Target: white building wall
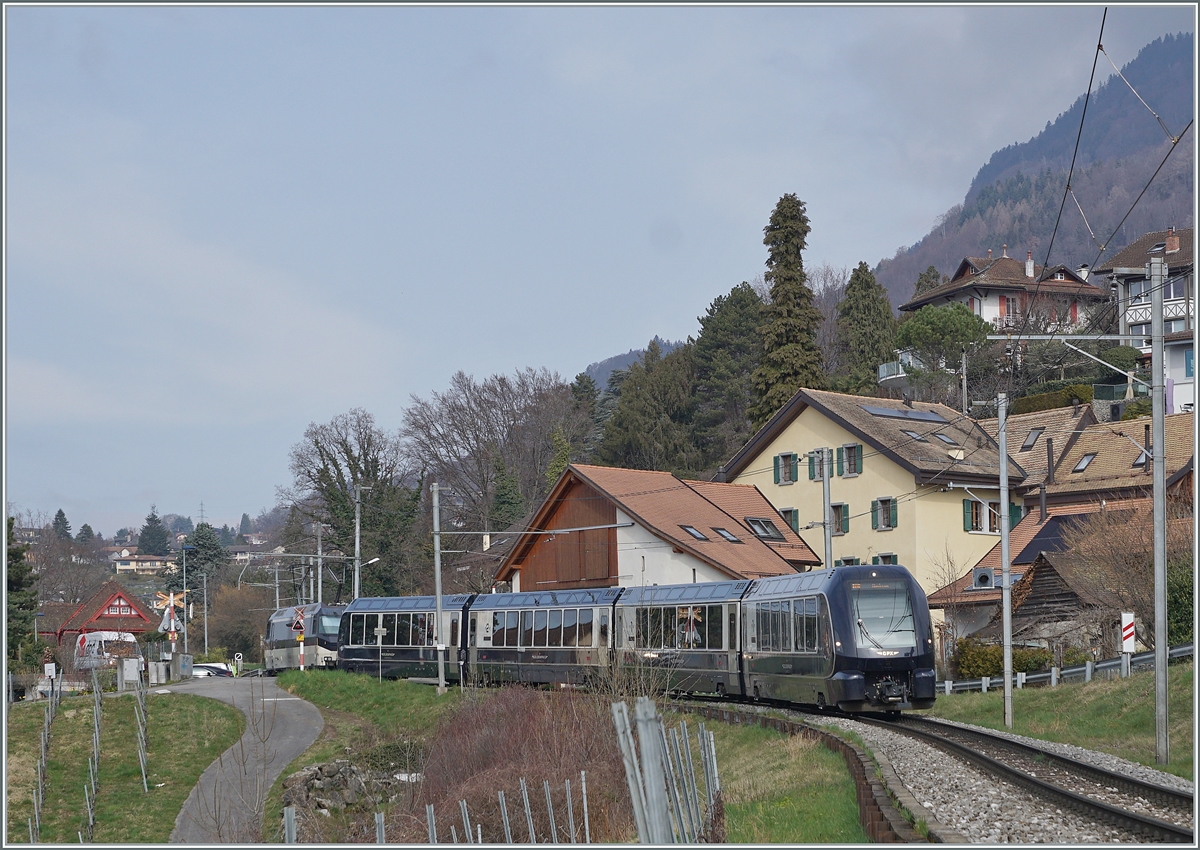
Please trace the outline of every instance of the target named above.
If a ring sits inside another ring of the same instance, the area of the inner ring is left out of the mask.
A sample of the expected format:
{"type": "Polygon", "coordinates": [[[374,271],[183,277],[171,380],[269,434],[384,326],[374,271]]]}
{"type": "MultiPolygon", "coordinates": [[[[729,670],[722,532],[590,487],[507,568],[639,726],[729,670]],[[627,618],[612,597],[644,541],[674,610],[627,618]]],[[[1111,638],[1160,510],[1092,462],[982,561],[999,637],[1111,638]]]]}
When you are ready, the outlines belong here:
{"type": "Polygon", "coordinates": [[[618,554],[618,584],[624,586],[646,586],[730,580],[730,576],[718,570],[690,554],[676,551],[672,545],[656,536],[618,508],[616,512],[616,524],[633,522],[633,526],[616,529],[618,554]]]}

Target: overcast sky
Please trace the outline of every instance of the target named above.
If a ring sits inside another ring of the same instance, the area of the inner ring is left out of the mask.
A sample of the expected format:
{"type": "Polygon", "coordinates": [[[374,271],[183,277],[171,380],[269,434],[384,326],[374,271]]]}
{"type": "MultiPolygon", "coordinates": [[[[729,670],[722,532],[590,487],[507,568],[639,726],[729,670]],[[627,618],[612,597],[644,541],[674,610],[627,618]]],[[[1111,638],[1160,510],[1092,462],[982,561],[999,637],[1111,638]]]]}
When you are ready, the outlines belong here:
{"type": "MultiPolygon", "coordinates": [[[[806,265],[875,263],[918,239],[955,203],[994,150],[1033,137],[1086,90],[1104,7],[433,7],[7,7],[5,11],[5,498],[18,511],[65,512],[75,531],[85,522],[108,537],[120,526],[140,526],[150,507],[231,525],[274,504],[276,486],[290,483],[286,456],[308,425],[361,405],[386,429],[398,428],[410,397],[443,390],[457,369],[476,376],[544,366],[569,380],[590,363],[644,345],[652,336],[685,339],[713,298],[763,272],[762,229],[781,194],[804,199],[812,223],[806,265]]],[[[1194,31],[1194,6],[1110,7],[1102,42],[1120,66],[1159,35],[1194,31]]],[[[1112,72],[1102,57],[1097,83],[1112,72]]]]}

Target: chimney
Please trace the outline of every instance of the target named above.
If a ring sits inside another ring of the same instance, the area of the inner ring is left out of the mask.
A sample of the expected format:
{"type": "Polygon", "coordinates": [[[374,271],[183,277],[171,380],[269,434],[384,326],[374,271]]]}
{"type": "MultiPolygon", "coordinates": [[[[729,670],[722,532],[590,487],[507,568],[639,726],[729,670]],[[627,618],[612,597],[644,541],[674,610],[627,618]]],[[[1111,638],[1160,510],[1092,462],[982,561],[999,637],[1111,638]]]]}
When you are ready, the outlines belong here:
{"type": "Polygon", "coordinates": [[[1178,234],[1175,231],[1174,227],[1170,227],[1168,231],[1165,248],[1166,253],[1178,252],[1180,248],[1180,242],[1178,234]]]}
{"type": "Polygon", "coordinates": [[[1046,493],[1046,485],[1044,481],[1040,486],[1039,499],[1040,511],[1039,520],[1039,524],[1045,524],[1047,516],[1046,493]]]}
{"type": "Polygon", "coordinates": [[[1002,245],[1002,258],[1007,258],[1007,245],[1006,243],[1002,245]]]}
{"type": "Polygon", "coordinates": [[[1077,270],[1077,274],[1082,280],[1087,281],[1089,276],[1090,272],[1089,264],[1085,263],[1081,264],[1077,270]]]}
{"type": "Polygon", "coordinates": [[[991,261],[992,257],[992,250],[990,247],[987,251],[987,260],[991,261]]]}
{"type": "Polygon", "coordinates": [[[1045,441],[1046,444],[1048,469],[1046,481],[1050,484],[1055,484],[1055,468],[1053,446],[1053,438],[1047,437],[1045,441]]]}
{"type": "Polygon", "coordinates": [[[1034,278],[1034,263],[1032,257],[1032,251],[1028,251],[1025,266],[1025,276],[1029,278],[1034,278]]]}
{"type": "Polygon", "coordinates": [[[1144,469],[1144,473],[1151,474],[1153,465],[1152,461],[1153,447],[1151,441],[1151,424],[1146,423],[1144,433],[1144,445],[1146,449],[1144,469]]]}

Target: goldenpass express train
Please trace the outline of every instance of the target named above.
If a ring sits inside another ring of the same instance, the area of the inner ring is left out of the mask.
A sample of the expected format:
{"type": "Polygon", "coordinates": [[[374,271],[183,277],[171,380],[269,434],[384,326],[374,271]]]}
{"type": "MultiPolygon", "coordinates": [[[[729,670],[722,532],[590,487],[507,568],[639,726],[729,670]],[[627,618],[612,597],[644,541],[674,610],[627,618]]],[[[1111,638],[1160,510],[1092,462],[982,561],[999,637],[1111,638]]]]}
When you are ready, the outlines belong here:
{"type": "MultiPolygon", "coordinates": [[[[447,680],[481,685],[504,682],[586,684],[592,677],[630,670],[657,671],[665,688],[679,692],[751,697],[838,708],[847,712],[930,708],[936,698],[933,635],[925,593],[905,568],[897,565],[846,566],[783,577],[680,585],[444,596],[442,632],[450,649],[445,666],[447,680]]],[[[437,648],[434,641],[435,597],[357,598],[342,613],[337,642],[339,669],[392,678],[431,677],[437,674],[437,648]]]]}
{"type": "Polygon", "coordinates": [[[303,634],[304,666],[335,666],[337,659],[338,650],[337,639],[340,620],[346,605],[319,605],[314,603],[303,606],[289,606],[278,609],[269,616],[264,641],[264,668],[267,673],[274,674],[283,670],[300,668],[300,645],[299,635],[303,634]],[[292,628],[297,622],[298,616],[303,618],[303,633],[292,628]]]}

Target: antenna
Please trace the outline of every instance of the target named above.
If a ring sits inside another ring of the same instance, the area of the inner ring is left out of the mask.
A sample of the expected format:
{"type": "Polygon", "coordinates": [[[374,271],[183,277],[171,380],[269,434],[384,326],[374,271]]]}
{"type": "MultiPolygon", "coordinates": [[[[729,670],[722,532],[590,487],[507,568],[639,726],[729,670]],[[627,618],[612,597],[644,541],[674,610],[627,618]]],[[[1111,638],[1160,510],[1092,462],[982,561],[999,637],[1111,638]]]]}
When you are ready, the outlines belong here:
{"type": "Polygon", "coordinates": [[[205,518],[203,502],[202,500],[200,503],[200,522],[203,523],[205,522],[205,518]]]}

